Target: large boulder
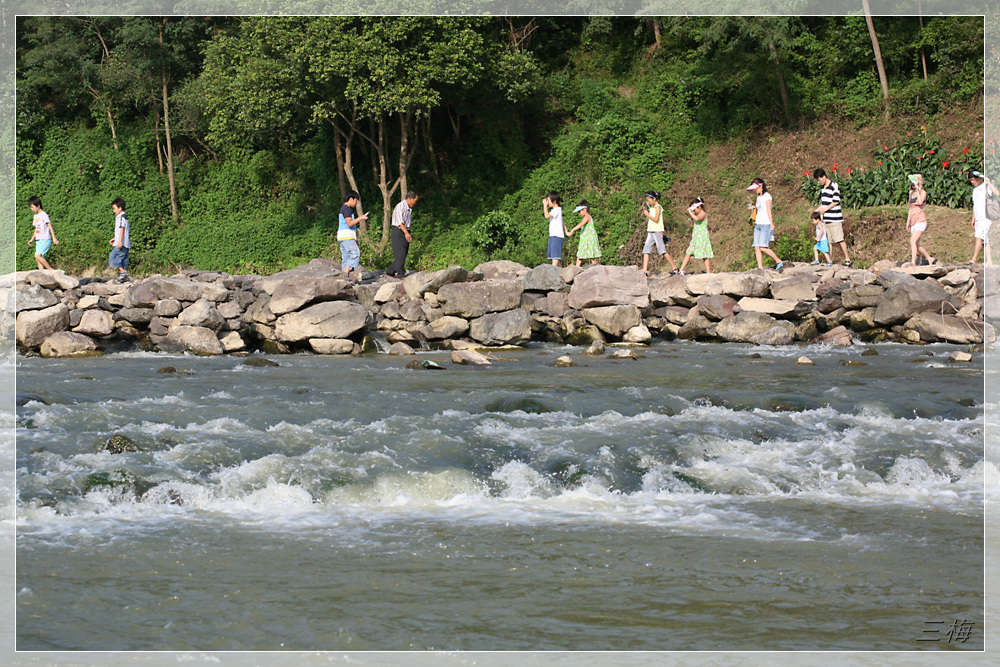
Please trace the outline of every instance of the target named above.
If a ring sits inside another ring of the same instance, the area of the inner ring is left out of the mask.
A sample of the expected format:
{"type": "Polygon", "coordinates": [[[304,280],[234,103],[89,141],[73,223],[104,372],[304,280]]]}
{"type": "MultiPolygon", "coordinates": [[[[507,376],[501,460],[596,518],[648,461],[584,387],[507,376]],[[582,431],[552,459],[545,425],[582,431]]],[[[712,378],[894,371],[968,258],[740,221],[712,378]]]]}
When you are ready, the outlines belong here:
{"type": "Polygon", "coordinates": [[[196,301],[201,298],[204,286],[200,283],[189,280],[177,278],[155,278],[148,281],[150,289],[158,299],[175,299],[179,301],[187,301],[191,302],[196,301]]]}
{"type": "Polygon", "coordinates": [[[110,335],[113,329],[111,315],[106,311],[98,309],[90,309],[83,312],[80,322],[73,330],[74,332],[88,336],[105,336],[110,335]]]}
{"type": "Polygon", "coordinates": [[[754,272],[725,274],[722,286],[722,293],[735,297],[743,297],[760,298],[769,296],[770,281],[768,277],[754,272]]]}
{"type": "Polygon", "coordinates": [[[444,313],[468,319],[479,317],[488,313],[515,309],[519,307],[523,288],[523,280],[486,280],[478,282],[458,283],[445,285],[438,290],[437,295],[444,313]]]}
{"type": "Polygon", "coordinates": [[[712,340],[716,338],[717,327],[717,323],[711,321],[701,315],[692,313],[688,318],[684,325],[680,327],[676,334],[677,338],[683,340],[712,340]]]}
{"type": "Polygon", "coordinates": [[[595,265],[586,269],[575,278],[570,290],[568,303],[571,308],[580,310],[587,308],[616,305],[626,305],[644,308],[649,305],[649,288],[646,276],[641,270],[633,266],[620,267],[614,266],[595,265]]]}
{"type": "Polygon", "coordinates": [[[727,279],[726,275],[722,274],[696,274],[687,276],[686,285],[687,290],[693,295],[719,295],[724,293],[727,279]]]}
{"type": "Polygon", "coordinates": [[[869,284],[845,289],[841,292],[842,306],[847,309],[862,309],[870,307],[877,307],[879,301],[882,295],[885,290],[881,285],[869,284]]]}
{"type": "Polygon", "coordinates": [[[186,351],[201,356],[220,355],[224,353],[224,349],[215,332],[205,327],[187,326],[175,326],[170,328],[165,338],[160,342],[159,346],[166,351],[186,351]]]}
{"type": "Polygon", "coordinates": [[[345,275],[338,264],[323,258],[317,258],[304,265],[288,270],[276,273],[264,279],[261,286],[266,293],[271,295],[282,281],[293,279],[308,279],[343,278],[345,275]]]}
{"type": "Polygon", "coordinates": [[[281,281],[274,288],[268,305],[272,313],[276,316],[295,311],[311,303],[338,300],[349,300],[355,298],[355,290],[350,281],[338,278],[299,278],[281,281]]]}
{"type": "Polygon", "coordinates": [[[422,281],[414,294],[409,287],[406,288],[407,294],[412,298],[422,298],[428,293],[436,294],[446,285],[470,281],[470,274],[466,269],[460,266],[453,266],[442,270],[426,275],[426,279],[422,281]]]}
{"type": "Polygon", "coordinates": [[[53,269],[51,270],[36,270],[28,272],[24,279],[27,283],[32,284],[39,285],[48,289],[57,289],[68,290],[73,289],[79,286],[79,280],[74,277],[66,275],[65,272],[59,269],[53,269]]]}
{"type": "Polygon", "coordinates": [[[23,284],[14,290],[14,312],[18,313],[29,310],[40,310],[49,308],[59,303],[59,298],[51,291],[39,285],[27,284],[23,284]]]}
{"type": "Polygon", "coordinates": [[[181,326],[204,327],[217,332],[225,326],[225,320],[218,311],[214,303],[204,299],[199,299],[182,311],[177,317],[177,324],[181,326]]]}
{"type": "Polygon", "coordinates": [[[247,308],[242,317],[243,321],[247,323],[272,324],[277,318],[270,309],[270,295],[263,294],[247,308]]]}
{"type": "Polygon", "coordinates": [[[983,335],[984,323],[974,320],[968,320],[950,315],[942,315],[934,313],[919,313],[905,322],[903,331],[912,330],[919,334],[920,340],[928,342],[945,342],[961,344],[977,344],[983,342],[983,335]]]}
{"type": "Polygon", "coordinates": [[[586,320],[611,336],[620,337],[630,329],[641,324],[642,320],[640,309],[633,305],[613,305],[582,309],[581,314],[586,320]]]}
{"type": "Polygon", "coordinates": [[[688,291],[686,287],[687,276],[675,275],[665,278],[652,278],[648,279],[649,293],[649,298],[654,306],[669,306],[673,305],[691,307],[695,304],[695,300],[688,291]]]}
{"type": "Polygon", "coordinates": [[[17,314],[15,325],[16,340],[23,346],[29,348],[37,347],[48,337],[57,332],[67,330],[70,320],[70,312],[65,304],[59,303],[53,306],[39,310],[25,310],[17,314]]]}
{"type": "Polygon", "coordinates": [[[331,339],[313,338],[309,340],[310,346],[315,353],[325,355],[345,355],[353,353],[356,345],[354,341],[347,339],[331,339]]]}
{"type": "Polygon", "coordinates": [[[100,352],[98,346],[94,339],[80,333],[61,331],[47,337],[41,344],[40,353],[43,357],[60,357],[91,356],[100,352]]]}
{"type": "Polygon", "coordinates": [[[564,316],[569,308],[568,303],[568,294],[563,292],[550,292],[545,299],[539,302],[539,309],[552,317],[560,318],[564,316]]]}
{"type": "MultiPolygon", "coordinates": [[[[955,303],[943,307],[943,302],[949,302],[954,299],[944,288],[928,281],[911,279],[894,282],[879,299],[874,316],[875,322],[880,326],[890,326],[904,322],[915,314],[923,312],[940,312],[944,307],[946,313],[957,312],[961,305],[956,298],[955,303]]],[[[891,272],[885,272],[880,276],[880,280],[886,277],[891,272]]]]}
{"type": "Polygon", "coordinates": [[[701,314],[711,320],[718,321],[738,313],[741,309],[735,300],[722,294],[716,295],[704,295],[698,298],[697,305],[701,314]]]}
{"type": "Polygon", "coordinates": [[[507,260],[494,260],[477,265],[474,269],[474,273],[482,274],[484,278],[488,280],[495,279],[521,279],[529,270],[529,268],[519,263],[507,260]]]}
{"type": "Polygon", "coordinates": [[[951,271],[946,275],[940,278],[939,281],[942,285],[954,287],[963,285],[973,280],[973,273],[968,269],[963,267],[951,271]]]}
{"type": "Polygon", "coordinates": [[[469,335],[472,339],[485,345],[493,346],[498,345],[521,345],[529,341],[531,337],[530,315],[527,310],[519,309],[487,314],[469,322],[469,335]]]}
{"type": "Polygon", "coordinates": [[[154,318],[154,310],[150,308],[123,308],[114,313],[113,318],[114,321],[125,321],[134,324],[147,324],[154,318]]]}
{"type": "Polygon", "coordinates": [[[570,286],[561,276],[562,269],[551,264],[542,264],[530,270],[523,278],[525,291],[550,292],[564,292],[569,291],[570,286]]]}
{"type": "Polygon", "coordinates": [[[470,325],[468,321],[462,318],[451,316],[443,316],[418,329],[415,333],[416,336],[425,340],[445,340],[464,336],[469,330],[470,325]]]}
{"type": "Polygon", "coordinates": [[[771,285],[771,293],[774,298],[780,300],[803,301],[817,299],[811,276],[800,274],[774,281],[771,285]]]}
{"type": "Polygon", "coordinates": [[[276,339],[281,342],[297,342],[315,338],[346,339],[371,324],[371,313],[359,304],[347,301],[328,301],[316,304],[299,311],[283,315],[277,319],[275,330],[276,339]]]}
{"type": "Polygon", "coordinates": [[[149,280],[132,284],[124,294],[123,305],[126,308],[154,308],[160,299],[153,291],[149,280]]]}
{"type": "Polygon", "coordinates": [[[764,313],[753,311],[743,311],[733,316],[726,318],[719,322],[716,328],[716,335],[729,342],[752,342],[754,338],[766,333],[775,327],[785,328],[790,334],[794,335],[794,327],[791,323],[778,320],[764,313]]]}
{"type": "Polygon", "coordinates": [[[788,316],[795,311],[799,302],[795,301],[790,301],[752,297],[744,297],[737,303],[741,310],[759,312],[773,316],[782,317],[788,316]]]}
{"type": "Polygon", "coordinates": [[[789,345],[793,343],[795,337],[785,328],[780,326],[776,326],[763,333],[753,337],[751,342],[761,345],[789,345]]]}

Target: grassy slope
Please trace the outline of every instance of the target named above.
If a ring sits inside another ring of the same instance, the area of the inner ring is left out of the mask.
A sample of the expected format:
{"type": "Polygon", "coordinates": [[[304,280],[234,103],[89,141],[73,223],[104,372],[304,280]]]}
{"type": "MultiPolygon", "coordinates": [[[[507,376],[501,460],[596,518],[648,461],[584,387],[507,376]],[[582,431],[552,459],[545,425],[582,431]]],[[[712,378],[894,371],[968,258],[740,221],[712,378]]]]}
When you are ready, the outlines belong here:
{"type": "MultiPolygon", "coordinates": [[[[845,174],[848,168],[869,167],[873,164],[872,151],[877,145],[889,143],[909,132],[918,132],[922,124],[941,138],[942,146],[949,152],[961,152],[962,147],[983,145],[983,120],[980,106],[944,113],[931,120],[895,119],[890,124],[858,128],[853,126],[821,121],[804,130],[763,132],[743,140],[708,147],[703,159],[690,162],[665,197],[665,206],[675,219],[669,251],[679,265],[690,236],[685,208],[695,196],[705,197],[714,252],[713,271],[752,269],[750,246],[752,235],[746,207],[753,197],[744,189],[755,175],[764,178],[774,199],[775,218],[779,236],[807,223],[812,206],[799,191],[803,173],[819,166],[830,172],[837,161],[839,174],[845,174]]],[[[906,208],[901,206],[845,211],[845,231],[856,264],[867,266],[880,259],[909,260],[909,240],[905,230],[906,208]]],[[[922,241],[931,254],[945,262],[965,262],[972,253],[971,210],[927,206],[929,225],[922,241]]],[[[689,269],[702,270],[702,261],[692,259],[689,269]]],[[[842,256],[835,250],[834,261],[842,256]]]]}

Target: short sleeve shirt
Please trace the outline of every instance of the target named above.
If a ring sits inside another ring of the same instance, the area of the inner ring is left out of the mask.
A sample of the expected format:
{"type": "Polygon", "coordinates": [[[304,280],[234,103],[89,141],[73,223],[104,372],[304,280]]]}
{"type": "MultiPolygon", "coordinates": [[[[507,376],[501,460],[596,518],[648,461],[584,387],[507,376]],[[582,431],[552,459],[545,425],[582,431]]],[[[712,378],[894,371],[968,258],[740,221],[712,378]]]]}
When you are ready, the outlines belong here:
{"type": "Polygon", "coordinates": [[[356,226],[349,226],[346,219],[355,217],[355,212],[350,206],[345,203],[341,207],[339,216],[338,241],[349,240],[357,240],[356,226]]]}
{"type": "Polygon", "coordinates": [[[843,222],[843,216],[841,206],[841,197],[838,184],[831,181],[821,192],[821,206],[833,205],[830,209],[825,212],[823,218],[824,222],[831,223],[843,222]]]}
{"type": "Polygon", "coordinates": [[[115,238],[118,239],[119,230],[121,230],[121,247],[126,248],[131,248],[129,234],[130,224],[124,212],[123,212],[116,215],[115,222],[115,238]]]}
{"type": "Polygon", "coordinates": [[[49,230],[49,226],[50,220],[48,216],[43,210],[33,216],[33,223],[35,230],[35,240],[50,240],[51,236],[49,230]]]}
{"type": "Polygon", "coordinates": [[[555,207],[550,209],[549,226],[549,236],[564,238],[565,234],[561,207],[555,207]]]}
{"type": "Polygon", "coordinates": [[[765,193],[758,196],[756,200],[756,208],[757,214],[755,220],[755,225],[771,225],[772,223],[767,207],[767,202],[772,201],[771,193],[765,193]]]}
{"type": "Polygon", "coordinates": [[[404,227],[408,230],[412,224],[412,210],[404,199],[395,206],[392,215],[392,226],[397,227],[404,227]]]}
{"type": "Polygon", "coordinates": [[[972,194],[974,219],[977,221],[985,221],[987,218],[986,209],[987,189],[988,185],[984,182],[974,188],[972,194]]]}

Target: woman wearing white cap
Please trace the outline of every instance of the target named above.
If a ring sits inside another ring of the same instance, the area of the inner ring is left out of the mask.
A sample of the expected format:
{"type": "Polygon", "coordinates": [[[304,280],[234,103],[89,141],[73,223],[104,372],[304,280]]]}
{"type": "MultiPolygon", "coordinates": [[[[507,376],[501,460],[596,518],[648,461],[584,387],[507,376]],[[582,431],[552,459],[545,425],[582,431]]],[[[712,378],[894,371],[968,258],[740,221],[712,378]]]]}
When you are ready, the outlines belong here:
{"type": "Polygon", "coordinates": [[[783,263],[769,247],[769,243],[773,239],[775,227],[772,214],[772,197],[767,191],[765,182],[760,178],[755,178],[746,189],[757,194],[756,202],[747,206],[754,214],[754,235],[753,244],[758,268],[763,268],[763,261],[762,254],[766,254],[774,260],[776,264],[775,269],[779,271],[783,270],[783,263]]]}
{"type": "Polygon", "coordinates": [[[932,257],[920,243],[920,239],[927,226],[925,209],[927,193],[923,188],[922,174],[911,174],[907,177],[910,182],[910,192],[908,200],[909,208],[907,219],[906,228],[910,235],[911,263],[916,266],[918,254],[923,255],[929,264],[935,264],[937,260],[932,257]]]}

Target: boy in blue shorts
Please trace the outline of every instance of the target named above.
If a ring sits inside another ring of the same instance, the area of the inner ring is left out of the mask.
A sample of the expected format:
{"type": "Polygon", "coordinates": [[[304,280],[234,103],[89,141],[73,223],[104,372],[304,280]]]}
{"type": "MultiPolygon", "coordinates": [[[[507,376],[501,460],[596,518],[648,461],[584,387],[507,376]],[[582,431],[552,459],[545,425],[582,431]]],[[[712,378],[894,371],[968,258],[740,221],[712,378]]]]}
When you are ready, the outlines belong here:
{"type": "Polygon", "coordinates": [[[354,209],[358,204],[360,196],[357,192],[352,190],[347,192],[339,215],[338,240],[340,244],[342,269],[347,275],[349,280],[356,282],[360,281],[360,249],[357,242],[357,232],[356,227],[359,222],[367,219],[367,215],[357,216],[354,209]]]}
{"type": "Polygon", "coordinates": [[[108,243],[113,246],[109,256],[109,268],[118,268],[119,274],[116,282],[123,283],[129,280],[127,268],[130,245],[129,230],[130,224],[125,214],[125,202],[122,198],[118,198],[113,201],[111,206],[115,216],[115,229],[114,236],[108,243]]]}
{"type": "Polygon", "coordinates": [[[40,197],[33,196],[28,199],[29,206],[34,214],[33,220],[34,230],[28,244],[34,241],[36,245],[34,257],[39,270],[45,269],[52,270],[52,266],[46,261],[45,256],[53,244],[59,245],[48,215],[42,209],[40,197]]]}

